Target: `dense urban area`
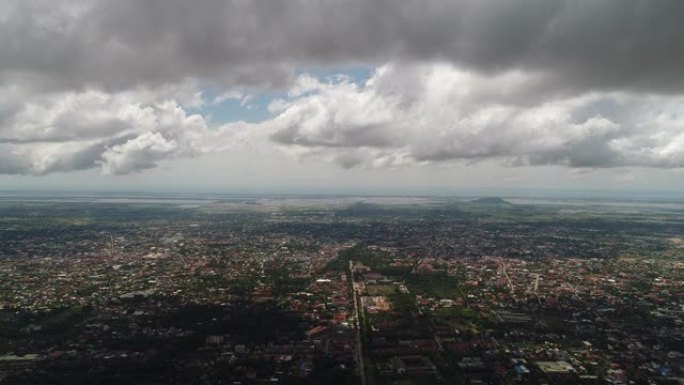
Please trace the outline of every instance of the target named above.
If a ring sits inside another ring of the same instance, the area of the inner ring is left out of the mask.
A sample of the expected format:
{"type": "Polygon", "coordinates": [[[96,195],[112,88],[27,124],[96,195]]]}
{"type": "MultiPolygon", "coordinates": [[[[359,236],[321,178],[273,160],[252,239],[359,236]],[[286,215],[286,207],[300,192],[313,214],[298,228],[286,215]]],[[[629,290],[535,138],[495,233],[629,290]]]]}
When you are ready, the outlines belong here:
{"type": "Polygon", "coordinates": [[[619,384],[684,384],[684,205],[665,202],[621,202],[570,200],[308,197],[252,198],[4,198],[0,199],[0,384],[619,384]]]}

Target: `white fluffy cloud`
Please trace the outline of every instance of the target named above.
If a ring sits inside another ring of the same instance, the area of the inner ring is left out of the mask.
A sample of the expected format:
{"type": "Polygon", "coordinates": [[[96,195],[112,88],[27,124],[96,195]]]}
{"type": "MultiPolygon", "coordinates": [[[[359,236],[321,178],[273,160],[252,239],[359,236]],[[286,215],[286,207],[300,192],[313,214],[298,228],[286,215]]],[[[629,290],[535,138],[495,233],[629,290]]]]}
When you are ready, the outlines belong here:
{"type": "Polygon", "coordinates": [[[274,100],[269,107],[273,117],[262,122],[249,124],[240,121],[212,128],[201,115],[187,113],[185,105],[171,99],[170,95],[180,96],[187,104],[202,105],[202,99],[193,87],[152,92],[148,89],[110,93],[99,91],[63,92],[28,98],[28,102],[6,113],[0,133],[0,173],[46,174],[52,172],[96,168],[107,174],[123,174],[154,167],[163,160],[191,157],[210,152],[228,151],[235,146],[270,146],[305,159],[317,159],[336,163],[345,168],[363,167],[380,168],[464,160],[475,162],[486,159],[498,159],[500,164],[511,166],[536,165],[557,165],[598,168],[631,166],[671,168],[684,166],[684,97],[647,95],[619,92],[595,92],[566,96],[545,92],[546,75],[516,70],[489,76],[444,63],[420,64],[394,64],[380,66],[366,83],[359,84],[344,76],[323,80],[307,75],[300,76],[293,83],[285,99],[274,100]]]}
{"type": "Polygon", "coordinates": [[[597,92],[560,98],[546,93],[530,96],[530,89],[543,88],[544,76],[514,70],[494,76],[487,76],[443,63],[415,65],[387,65],[378,69],[364,85],[358,85],[350,82],[322,83],[305,76],[296,81],[292,100],[275,102],[271,108],[279,114],[269,124],[273,140],[285,145],[298,147],[301,154],[323,154],[344,167],[364,166],[379,167],[405,164],[409,162],[432,162],[466,159],[475,161],[488,158],[499,158],[504,163],[512,165],[558,164],[576,167],[615,167],[619,166],[684,167],[684,98],[679,97],[597,92]]]}
{"type": "MultiPolygon", "coordinates": [[[[0,173],[27,173],[40,175],[52,172],[96,168],[107,174],[123,174],[156,166],[160,160],[182,157],[190,157],[206,152],[224,150],[230,147],[244,129],[245,123],[236,123],[210,128],[204,118],[196,114],[190,116],[179,102],[166,99],[166,92],[155,92],[141,90],[113,93],[91,90],[77,93],[71,92],[51,94],[32,98],[24,105],[7,114],[4,125],[0,129],[0,173]]],[[[192,97],[189,102],[196,103],[192,97]]]]}

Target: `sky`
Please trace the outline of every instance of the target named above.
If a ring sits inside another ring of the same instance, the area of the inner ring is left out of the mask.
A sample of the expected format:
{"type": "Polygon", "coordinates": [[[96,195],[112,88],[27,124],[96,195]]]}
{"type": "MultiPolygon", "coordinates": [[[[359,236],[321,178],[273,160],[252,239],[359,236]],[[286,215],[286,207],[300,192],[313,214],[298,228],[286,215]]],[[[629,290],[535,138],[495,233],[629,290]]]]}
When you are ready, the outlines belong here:
{"type": "Polygon", "coordinates": [[[684,188],[684,4],[681,0],[373,0],[190,0],[0,0],[0,190],[230,191],[421,194],[500,189],[551,189],[679,192],[684,188]]]}

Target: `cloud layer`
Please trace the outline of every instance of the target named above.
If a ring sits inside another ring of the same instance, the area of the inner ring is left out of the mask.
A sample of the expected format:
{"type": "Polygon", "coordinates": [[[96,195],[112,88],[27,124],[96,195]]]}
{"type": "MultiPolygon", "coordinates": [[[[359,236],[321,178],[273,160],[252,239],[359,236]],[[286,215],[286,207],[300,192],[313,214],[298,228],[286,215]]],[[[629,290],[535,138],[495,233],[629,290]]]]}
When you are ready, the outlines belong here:
{"type": "Polygon", "coordinates": [[[310,65],[338,66],[342,63],[383,63],[389,61],[413,61],[446,60],[465,68],[492,73],[516,68],[551,73],[558,81],[557,87],[620,88],[630,87],[678,92],[684,84],[684,25],[681,21],[684,5],[678,0],[646,1],[642,0],[566,1],[530,0],[422,1],[304,0],[282,1],[203,0],[190,2],[178,0],[116,0],[65,1],[57,3],[45,0],[9,1],[0,15],[1,76],[5,81],[22,79],[46,86],[83,86],[129,87],[144,84],[162,84],[193,78],[236,84],[269,86],[284,83],[293,67],[310,65]]]}
{"type": "Polygon", "coordinates": [[[464,0],[458,1],[328,0],[256,1],[108,0],[11,0],[0,5],[0,174],[36,174],[94,168],[109,174],[122,174],[154,167],[164,160],[227,150],[246,141],[276,147],[289,153],[333,161],[344,167],[382,167],[495,158],[511,166],[554,164],[576,167],[684,167],[684,43],[684,2],[677,0],[464,0]],[[273,117],[257,124],[235,122],[214,126],[203,116],[201,106],[274,90],[289,92],[287,97],[270,104],[273,117]],[[304,68],[325,69],[347,66],[377,68],[370,80],[360,85],[352,79],[323,80],[310,76],[294,76],[304,68]],[[219,95],[204,101],[201,90],[218,89],[219,95]]]}

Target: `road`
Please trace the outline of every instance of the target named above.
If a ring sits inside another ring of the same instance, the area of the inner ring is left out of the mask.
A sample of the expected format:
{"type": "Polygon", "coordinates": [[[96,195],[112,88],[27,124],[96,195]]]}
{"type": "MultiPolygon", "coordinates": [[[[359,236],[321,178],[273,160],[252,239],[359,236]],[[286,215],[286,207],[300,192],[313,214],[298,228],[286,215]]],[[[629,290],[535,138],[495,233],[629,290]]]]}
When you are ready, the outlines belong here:
{"type": "Polygon", "coordinates": [[[355,315],[356,323],[355,321],[356,337],[356,358],[358,370],[358,374],[361,380],[361,385],[366,385],[365,365],[363,352],[362,333],[363,310],[360,304],[357,287],[354,277],[353,266],[353,261],[349,260],[349,272],[352,285],[353,298],[355,309],[355,315]]]}

